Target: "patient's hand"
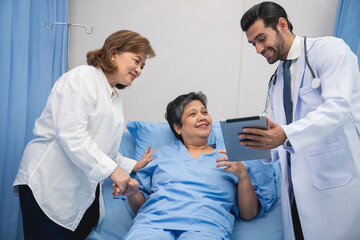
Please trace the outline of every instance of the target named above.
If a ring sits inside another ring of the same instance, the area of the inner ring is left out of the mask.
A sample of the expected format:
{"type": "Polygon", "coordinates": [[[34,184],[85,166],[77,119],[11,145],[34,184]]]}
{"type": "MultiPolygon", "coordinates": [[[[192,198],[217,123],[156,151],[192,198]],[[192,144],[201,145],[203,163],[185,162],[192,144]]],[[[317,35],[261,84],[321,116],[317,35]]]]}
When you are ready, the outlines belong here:
{"type": "MultiPolygon", "coordinates": [[[[240,161],[233,162],[229,162],[227,154],[217,159],[216,162],[218,163],[216,166],[217,168],[222,167],[227,167],[222,170],[225,172],[231,172],[241,180],[241,179],[246,178],[248,177],[248,173],[246,168],[242,162],[240,161]]],[[[223,150],[218,150],[219,154],[220,153],[226,154],[227,153],[225,149],[221,149],[223,150]]]]}
{"type": "MultiPolygon", "coordinates": [[[[137,212],[142,205],[144,204],[145,200],[144,196],[139,190],[139,183],[134,179],[130,178],[129,182],[128,182],[126,190],[122,193],[122,195],[126,195],[127,197],[128,202],[130,206],[134,212],[137,212]]],[[[114,184],[113,183],[114,189],[112,192],[113,195],[118,196],[120,195],[118,194],[117,193],[117,186],[114,184]]]]}
{"type": "Polygon", "coordinates": [[[131,178],[129,182],[128,183],[127,188],[124,192],[123,195],[127,196],[131,196],[138,192],[139,188],[139,184],[137,180],[131,178]]]}
{"type": "Polygon", "coordinates": [[[158,149],[160,147],[155,148],[154,150],[150,151],[150,146],[149,146],[146,151],[142,158],[137,162],[133,170],[133,172],[136,172],[147,165],[149,162],[153,160],[153,157],[150,156],[154,153],[154,151],[158,149]]]}
{"type": "MultiPolygon", "coordinates": [[[[121,195],[130,196],[138,192],[139,186],[139,182],[134,179],[130,178],[130,180],[128,181],[126,189],[121,193],[121,195]]],[[[111,193],[112,193],[113,196],[119,196],[120,194],[120,190],[116,185],[114,182],[113,185],[114,188],[111,193]]]]}

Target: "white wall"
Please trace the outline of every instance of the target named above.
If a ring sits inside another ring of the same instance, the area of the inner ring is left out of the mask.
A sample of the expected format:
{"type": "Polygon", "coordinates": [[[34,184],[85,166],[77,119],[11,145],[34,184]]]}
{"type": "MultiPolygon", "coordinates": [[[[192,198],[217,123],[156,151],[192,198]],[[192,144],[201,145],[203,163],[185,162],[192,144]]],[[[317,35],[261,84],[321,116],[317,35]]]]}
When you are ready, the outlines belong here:
{"type": "MultiPolygon", "coordinates": [[[[123,91],[123,102],[126,120],[140,120],[158,122],[165,122],[164,115],[167,103],[179,95],[193,91],[203,91],[208,97],[208,109],[214,120],[260,114],[263,109],[267,90],[267,83],[276,66],[268,64],[262,56],[256,54],[255,50],[248,42],[240,27],[240,21],[242,14],[249,8],[260,1],[250,0],[126,0],[69,0],[69,19],[71,23],[82,24],[94,28],[93,33],[88,35],[82,28],[71,27],[69,69],[81,64],[86,64],[86,53],[90,50],[100,48],[107,36],[120,29],[128,29],[138,32],[150,40],[157,55],[155,58],[147,60],[145,68],[140,78],[135,81],[132,86],[123,91]]],[[[295,1],[277,0],[287,11],[293,24],[295,34],[316,37],[326,35],[333,35],[333,31],[336,14],[338,0],[311,0],[295,1]]]]}

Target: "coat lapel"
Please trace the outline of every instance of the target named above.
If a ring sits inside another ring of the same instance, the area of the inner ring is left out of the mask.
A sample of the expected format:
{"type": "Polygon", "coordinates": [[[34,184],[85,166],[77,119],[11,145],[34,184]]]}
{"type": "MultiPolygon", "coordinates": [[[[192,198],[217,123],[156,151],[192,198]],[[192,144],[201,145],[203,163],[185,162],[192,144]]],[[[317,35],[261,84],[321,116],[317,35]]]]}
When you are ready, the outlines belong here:
{"type": "MultiPolygon", "coordinates": [[[[307,66],[306,64],[304,50],[304,38],[302,38],[302,52],[300,56],[297,61],[296,66],[294,83],[293,96],[293,121],[300,119],[300,111],[301,99],[299,96],[299,91],[303,86],[304,79],[307,66]]],[[[314,43],[313,41],[309,41],[309,39],[307,39],[307,54],[308,54],[312,47],[314,43]]]]}

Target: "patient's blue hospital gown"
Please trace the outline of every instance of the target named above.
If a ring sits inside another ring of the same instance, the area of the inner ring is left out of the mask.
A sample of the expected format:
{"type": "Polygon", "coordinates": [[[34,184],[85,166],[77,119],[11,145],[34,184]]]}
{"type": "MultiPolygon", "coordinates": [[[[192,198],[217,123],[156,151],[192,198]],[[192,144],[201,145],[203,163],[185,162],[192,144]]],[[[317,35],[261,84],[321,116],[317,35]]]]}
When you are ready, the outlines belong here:
{"type": "MultiPolygon", "coordinates": [[[[140,191],[144,194],[146,201],[139,210],[128,235],[133,231],[140,228],[144,230],[142,234],[146,235],[145,228],[156,228],[172,230],[189,231],[199,231],[213,234],[217,236],[221,239],[228,239],[231,234],[234,221],[234,215],[230,213],[231,209],[236,205],[237,199],[237,183],[238,179],[234,174],[227,172],[223,172],[221,168],[216,168],[216,159],[224,155],[217,152],[220,149],[226,149],[222,143],[216,143],[216,148],[212,153],[200,155],[197,159],[193,158],[181,141],[176,141],[160,148],[153,154],[154,160],[142,169],[137,172],[137,175],[140,186],[140,191]]],[[[262,205],[263,198],[258,196],[260,209],[262,205]]],[[[254,185],[254,187],[257,195],[261,194],[254,185]]],[[[251,179],[253,174],[249,174],[251,179]]]]}

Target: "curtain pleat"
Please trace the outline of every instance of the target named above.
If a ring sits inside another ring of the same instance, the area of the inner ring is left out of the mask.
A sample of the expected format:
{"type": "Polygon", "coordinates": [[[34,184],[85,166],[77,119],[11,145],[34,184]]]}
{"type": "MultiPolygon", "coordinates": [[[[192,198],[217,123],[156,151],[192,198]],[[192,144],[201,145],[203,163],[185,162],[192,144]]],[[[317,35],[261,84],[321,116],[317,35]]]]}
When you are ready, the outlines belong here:
{"type": "Polygon", "coordinates": [[[334,36],[341,38],[347,43],[353,52],[357,55],[359,67],[360,67],[360,29],[359,25],[360,21],[360,0],[339,0],[335,25],[334,32],[334,36]]]}
{"type": "Polygon", "coordinates": [[[68,2],[63,0],[1,0],[0,7],[0,125],[0,239],[23,239],[20,207],[19,200],[12,191],[12,184],[16,176],[25,146],[33,137],[32,131],[35,121],[40,115],[45,105],[52,86],[58,77],[66,70],[67,54],[68,40],[68,33],[66,24],[59,27],[55,26],[52,30],[45,29],[45,19],[48,23],[57,22],[67,22],[68,16],[68,2]]]}

